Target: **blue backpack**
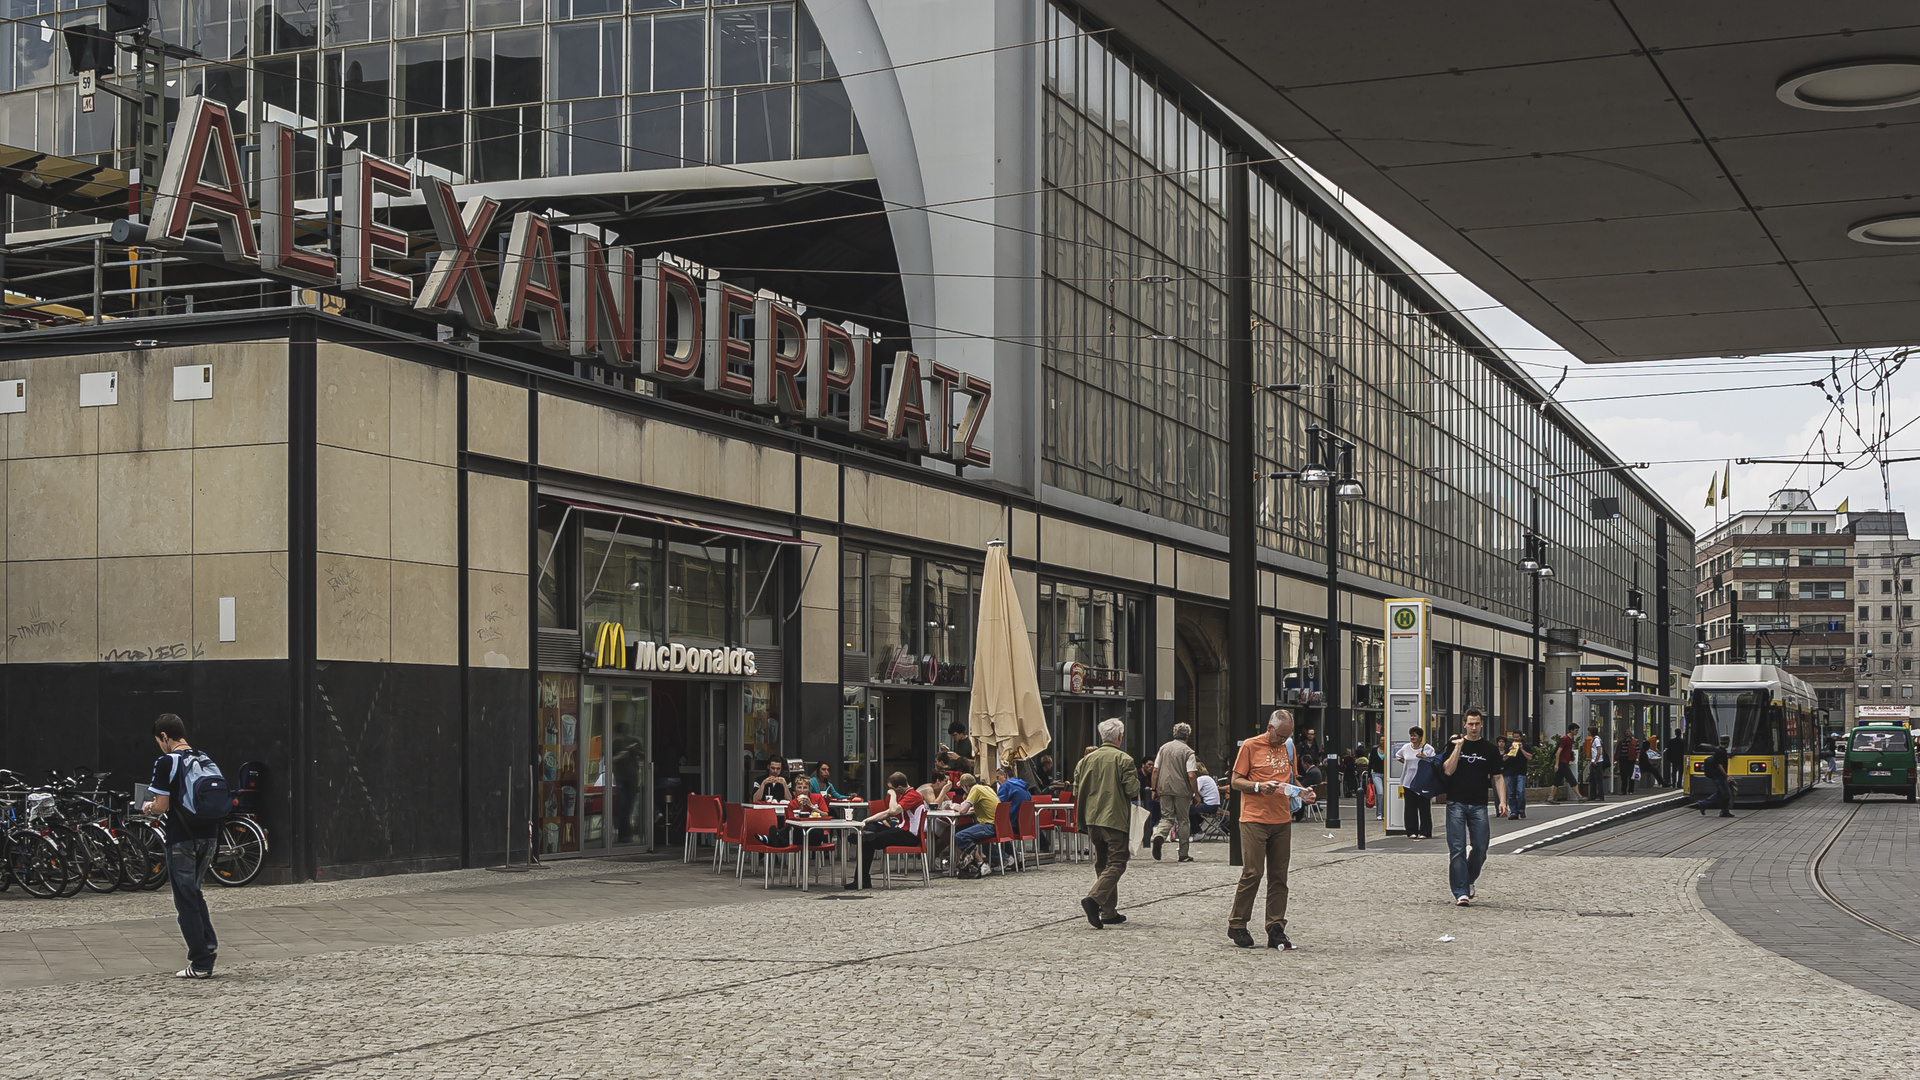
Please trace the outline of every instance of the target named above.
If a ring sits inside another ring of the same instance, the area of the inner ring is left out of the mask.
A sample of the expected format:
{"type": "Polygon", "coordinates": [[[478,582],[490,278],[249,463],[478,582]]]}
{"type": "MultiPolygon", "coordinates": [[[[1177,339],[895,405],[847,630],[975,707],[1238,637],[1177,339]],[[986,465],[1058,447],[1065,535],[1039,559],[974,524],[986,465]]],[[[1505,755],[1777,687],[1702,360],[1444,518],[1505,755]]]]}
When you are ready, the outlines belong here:
{"type": "Polygon", "coordinates": [[[207,755],[196,750],[176,752],[176,786],[180,793],[180,809],[183,817],[192,822],[207,824],[219,822],[229,816],[235,806],[235,799],[228,782],[219,768],[207,755]]]}

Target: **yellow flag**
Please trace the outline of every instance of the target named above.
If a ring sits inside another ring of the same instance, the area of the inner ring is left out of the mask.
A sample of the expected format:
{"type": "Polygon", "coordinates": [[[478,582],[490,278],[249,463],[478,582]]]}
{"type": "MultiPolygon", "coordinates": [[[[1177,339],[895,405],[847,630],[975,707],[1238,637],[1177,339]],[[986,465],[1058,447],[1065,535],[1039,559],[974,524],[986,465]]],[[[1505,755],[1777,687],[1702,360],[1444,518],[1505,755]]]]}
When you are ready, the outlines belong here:
{"type": "Polygon", "coordinates": [[[1705,501],[1704,506],[1708,507],[1712,507],[1716,506],[1716,478],[1710,477],[1709,485],[1705,501]]]}
{"type": "Polygon", "coordinates": [[[1848,513],[1850,499],[1843,499],[1836,509],[1836,514],[1844,514],[1848,513]]]}
{"type": "Polygon", "coordinates": [[[1720,493],[1720,501],[1725,502],[1729,499],[1730,493],[1730,461],[1725,466],[1725,472],[1720,493]]]}

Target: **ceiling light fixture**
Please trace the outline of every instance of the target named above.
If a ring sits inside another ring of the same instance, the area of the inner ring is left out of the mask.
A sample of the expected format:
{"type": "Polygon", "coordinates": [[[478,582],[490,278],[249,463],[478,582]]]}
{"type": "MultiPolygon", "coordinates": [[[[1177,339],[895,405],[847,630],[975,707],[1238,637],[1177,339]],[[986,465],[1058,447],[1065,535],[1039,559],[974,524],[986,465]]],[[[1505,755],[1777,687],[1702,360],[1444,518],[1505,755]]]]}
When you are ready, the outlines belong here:
{"type": "Polygon", "coordinates": [[[1847,236],[1856,242],[1879,245],[1900,246],[1920,244],[1920,215],[1908,213],[1874,218],[1859,222],[1849,228],[1847,236]]]}
{"type": "Polygon", "coordinates": [[[1895,108],[1920,103],[1920,59],[1874,59],[1848,61],[1805,70],[1784,78],[1776,88],[1776,97],[1785,104],[1813,111],[1853,112],[1895,108]]]}

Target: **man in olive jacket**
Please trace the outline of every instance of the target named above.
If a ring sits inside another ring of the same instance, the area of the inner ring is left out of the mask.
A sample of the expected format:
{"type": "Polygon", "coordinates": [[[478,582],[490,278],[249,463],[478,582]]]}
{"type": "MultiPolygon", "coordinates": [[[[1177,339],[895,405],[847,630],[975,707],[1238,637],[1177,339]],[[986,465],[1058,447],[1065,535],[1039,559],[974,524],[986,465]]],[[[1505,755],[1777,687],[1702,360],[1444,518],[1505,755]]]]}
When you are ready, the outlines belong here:
{"type": "Polygon", "coordinates": [[[1081,904],[1089,923],[1096,929],[1126,921],[1117,911],[1117,883],[1126,870],[1129,854],[1132,802],[1140,793],[1140,782],[1133,760],[1120,747],[1125,735],[1124,721],[1115,717],[1102,721],[1097,729],[1103,744],[1080,760],[1074,774],[1074,794],[1078,809],[1080,830],[1090,838],[1095,852],[1096,882],[1081,904]]]}

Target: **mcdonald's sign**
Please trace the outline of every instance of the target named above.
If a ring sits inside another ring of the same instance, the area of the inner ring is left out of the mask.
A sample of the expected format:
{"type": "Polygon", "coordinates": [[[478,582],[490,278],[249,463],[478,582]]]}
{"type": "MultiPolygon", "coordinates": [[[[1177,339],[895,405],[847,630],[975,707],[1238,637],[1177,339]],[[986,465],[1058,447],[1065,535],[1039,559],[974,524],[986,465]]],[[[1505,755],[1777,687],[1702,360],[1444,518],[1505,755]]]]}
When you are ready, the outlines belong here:
{"type": "Polygon", "coordinates": [[[597,629],[591,661],[594,668],[631,670],[638,672],[664,672],[749,677],[759,674],[753,650],[735,647],[699,648],[676,642],[660,643],[642,641],[629,645],[622,624],[606,621],[597,629]]]}

